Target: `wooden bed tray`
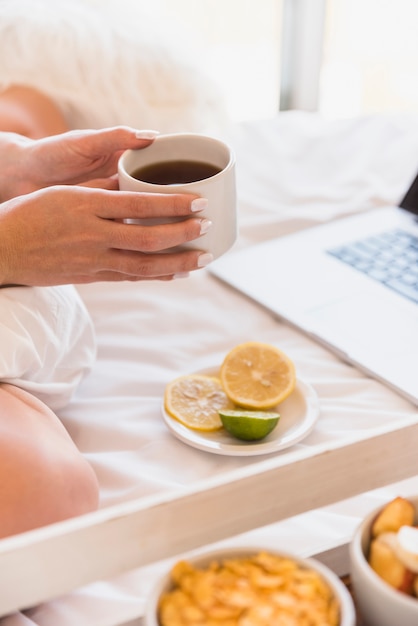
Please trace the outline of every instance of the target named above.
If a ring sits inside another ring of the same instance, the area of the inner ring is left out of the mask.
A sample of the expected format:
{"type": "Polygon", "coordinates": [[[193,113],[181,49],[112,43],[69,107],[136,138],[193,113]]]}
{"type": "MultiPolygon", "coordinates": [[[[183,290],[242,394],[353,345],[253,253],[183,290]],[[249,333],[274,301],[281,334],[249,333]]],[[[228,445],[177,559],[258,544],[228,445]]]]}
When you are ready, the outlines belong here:
{"type": "MultiPolygon", "coordinates": [[[[94,513],[0,541],[0,616],[30,607],[96,580],[100,580],[266,525],[418,474],[418,456],[416,452],[418,424],[406,425],[372,434],[366,439],[355,441],[333,449],[322,446],[314,449],[301,447],[265,460],[253,467],[228,474],[225,478],[201,482],[198,487],[141,499],[106,508],[94,513]]],[[[319,557],[340,575],[347,574],[346,546],[338,546],[319,557]]]]}

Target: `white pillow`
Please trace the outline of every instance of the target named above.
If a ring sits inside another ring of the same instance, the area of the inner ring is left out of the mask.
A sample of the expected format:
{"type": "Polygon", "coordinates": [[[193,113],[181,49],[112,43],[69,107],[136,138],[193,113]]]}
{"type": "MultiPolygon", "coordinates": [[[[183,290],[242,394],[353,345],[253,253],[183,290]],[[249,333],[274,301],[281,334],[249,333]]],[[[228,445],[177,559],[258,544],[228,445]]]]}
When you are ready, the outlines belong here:
{"type": "Polygon", "coordinates": [[[215,131],[223,127],[226,117],[219,91],[209,79],[203,75],[198,65],[199,56],[194,45],[186,46],[188,39],[177,24],[159,21],[142,7],[137,6],[138,0],[127,3],[97,3],[93,5],[81,0],[0,0],[0,90],[13,83],[35,87],[51,97],[61,108],[70,128],[99,128],[122,124],[142,129],[154,128],[162,132],[191,131],[215,131]]]}
{"type": "Polygon", "coordinates": [[[56,287],[13,287],[0,289],[0,381],[15,385],[33,394],[55,411],[66,405],[83,377],[90,369],[95,359],[96,351],[96,344],[93,323],[86,308],[74,286],[67,285],[56,287]]]}

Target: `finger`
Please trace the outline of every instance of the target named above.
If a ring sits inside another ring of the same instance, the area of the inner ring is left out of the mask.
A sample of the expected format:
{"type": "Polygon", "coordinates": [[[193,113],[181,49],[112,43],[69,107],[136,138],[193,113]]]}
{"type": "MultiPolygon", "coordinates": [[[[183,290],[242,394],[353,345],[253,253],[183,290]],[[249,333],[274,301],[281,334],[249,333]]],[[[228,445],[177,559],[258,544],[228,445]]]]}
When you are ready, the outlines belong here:
{"type": "Polygon", "coordinates": [[[188,216],[199,211],[204,210],[207,206],[207,200],[194,194],[165,194],[119,191],[118,194],[114,194],[104,195],[100,204],[100,208],[96,215],[106,219],[134,219],[162,217],[188,216]]]}
{"type": "Polygon", "coordinates": [[[161,224],[155,224],[151,226],[145,226],[142,224],[137,224],[113,223],[112,233],[108,233],[112,241],[109,245],[113,248],[121,250],[151,253],[160,252],[178,246],[196,239],[208,232],[212,225],[211,220],[196,218],[187,218],[180,221],[161,224]]]}
{"type": "Polygon", "coordinates": [[[127,126],[118,126],[115,127],[97,130],[72,131],[66,134],[66,139],[74,150],[92,158],[100,157],[104,154],[110,154],[128,149],[141,149],[146,147],[151,144],[158,135],[158,131],[150,130],[137,130],[127,126]]]}
{"type": "Polygon", "coordinates": [[[129,252],[118,250],[110,250],[101,261],[101,268],[100,273],[104,271],[116,272],[125,275],[127,280],[130,277],[136,277],[140,279],[159,279],[176,276],[182,276],[186,275],[190,272],[205,267],[212,259],[212,255],[200,250],[191,250],[180,252],[169,252],[158,254],[148,254],[129,252]]]}
{"type": "Polygon", "coordinates": [[[92,275],[81,275],[73,277],[70,282],[73,284],[89,284],[95,282],[123,282],[121,281],[137,282],[158,280],[159,281],[170,281],[177,278],[186,277],[189,273],[183,273],[178,275],[172,274],[162,276],[150,277],[146,277],[126,274],[118,272],[106,271],[102,271],[92,275]]]}

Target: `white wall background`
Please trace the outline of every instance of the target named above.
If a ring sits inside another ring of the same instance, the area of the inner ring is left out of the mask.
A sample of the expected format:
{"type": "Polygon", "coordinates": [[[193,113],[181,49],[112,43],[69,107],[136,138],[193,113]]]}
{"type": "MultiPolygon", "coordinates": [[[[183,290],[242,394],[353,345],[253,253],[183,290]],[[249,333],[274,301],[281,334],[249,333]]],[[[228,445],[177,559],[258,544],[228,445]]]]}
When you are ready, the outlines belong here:
{"type": "Polygon", "coordinates": [[[196,41],[196,55],[205,71],[217,81],[225,95],[229,113],[235,119],[266,117],[276,114],[279,104],[280,70],[281,13],[282,1],[277,0],[159,0],[160,9],[173,19],[181,20],[191,30],[196,41]]]}
{"type": "MultiPolygon", "coordinates": [[[[418,0],[326,0],[326,6],[321,68],[318,85],[318,109],[321,114],[331,117],[341,117],[388,111],[418,111],[418,0]]],[[[319,7],[323,0],[85,0],[100,6],[113,3],[121,10],[129,11],[131,5],[141,5],[158,18],[172,24],[172,31],[180,23],[186,30],[198,62],[204,71],[216,80],[224,93],[230,115],[236,120],[270,117],[277,114],[280,98],[282,23],[283,2],[308,2],[311,11],[316,3],[319,7]]]]}
{"type": "Polygon", "coordinates": [[[319,106],[321,112],[327,115],[338,116],[390,111],[418,111],[418,0],[328,0],[319,106]]]}

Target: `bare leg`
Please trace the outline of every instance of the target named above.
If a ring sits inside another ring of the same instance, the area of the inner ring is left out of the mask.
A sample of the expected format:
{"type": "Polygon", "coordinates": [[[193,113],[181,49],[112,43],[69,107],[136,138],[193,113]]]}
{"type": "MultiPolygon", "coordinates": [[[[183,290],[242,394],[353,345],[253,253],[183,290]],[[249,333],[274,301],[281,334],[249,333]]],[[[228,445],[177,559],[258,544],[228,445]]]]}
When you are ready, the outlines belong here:
{"type": "Polygon", "coordinates": [[[98,483],[92,468],[78,450],[60,421],[46,405],[28,393],[12,385],[0,384],[0,537],[11,535],[59,521],[95,510],[98,505],[98,483]]]}
{"type": "Polygon", "coordinates": [[[13,85],[0,93],[0,131],[13,132],[35,139],[47,136],[58,134],[69,130],[68,126],[60,110],[49,97],[31,87],[17,85],[13,85]]]}

